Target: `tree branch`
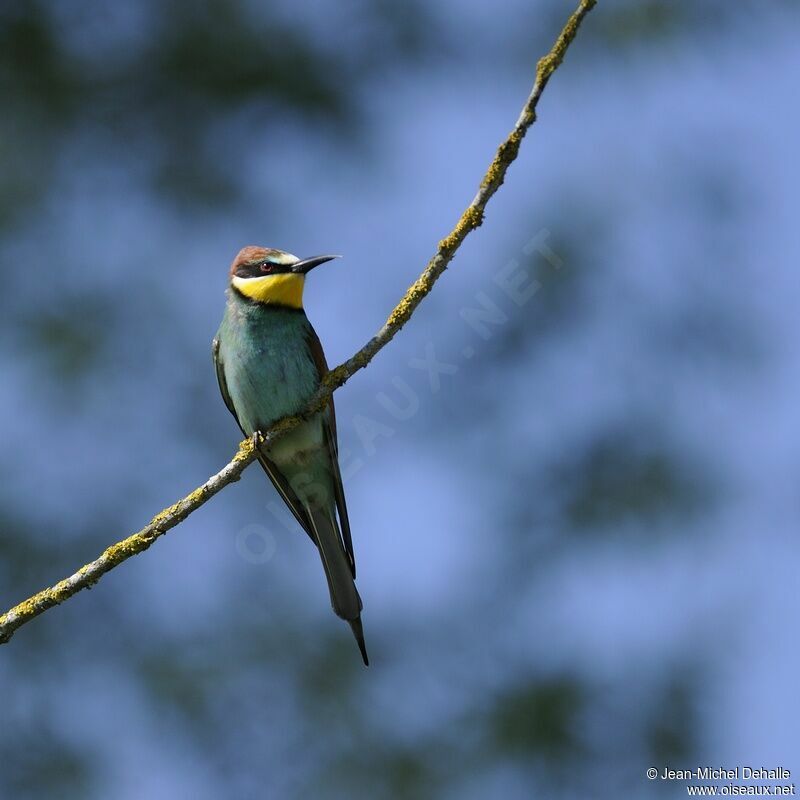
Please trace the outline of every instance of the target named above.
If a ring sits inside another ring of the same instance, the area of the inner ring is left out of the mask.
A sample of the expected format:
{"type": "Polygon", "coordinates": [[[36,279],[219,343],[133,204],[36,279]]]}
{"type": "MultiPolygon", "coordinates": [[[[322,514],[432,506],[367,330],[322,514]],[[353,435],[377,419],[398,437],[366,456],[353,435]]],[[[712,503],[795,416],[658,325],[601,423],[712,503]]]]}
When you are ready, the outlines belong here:
{"type": "Polygon", "coordinates": [[[256,459],[257,446],[268,447],[274,440],[323,408],[333,392],[359,370],[367,366],[375,356],[401,329],[447,267],[467,235],[482,224],[486,204],[502,184],[509,166],[516,159],[522,139],[535,120],[537,104],[551,76],[561,63],[585,16],[596,5],[596,0],[582,0],[568,20],[549,53],[538,61],[532,90],[513,129],[498,149],[480,184],[478,191],[449,235],[439,242],[437,250],[417,280],[411,285],[379,331],[357,353],[325,375],[317,392],[302,413],[279,420],[265,433],[243,441],[234,457],[225,467],[188,495],[154,517],[143,529],[106,549],[98,558],[63,580],[20,603],[0,617],[0,644],[7,643],[17,629],[54,606],[63,602],[81,590],[92,586],[105,574],[129,558],[147,550],[154,541],[184,520],[230,483],[238,480],[244,469],[256,459]]]}

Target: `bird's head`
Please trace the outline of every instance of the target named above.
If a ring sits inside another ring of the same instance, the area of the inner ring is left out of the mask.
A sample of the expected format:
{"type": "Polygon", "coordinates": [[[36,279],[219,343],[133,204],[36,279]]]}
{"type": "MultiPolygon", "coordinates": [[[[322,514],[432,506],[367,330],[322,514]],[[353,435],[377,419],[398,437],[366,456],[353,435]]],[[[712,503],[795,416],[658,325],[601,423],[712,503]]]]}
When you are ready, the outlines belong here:
{"type": "Polygon", "coordinates": [[[279,305],[297,309],[302,308],[302,303],[305,275],[315,267],[340,256],[328,255],[300,259],[289,253],[277,249],[252,246],[242,248],[233,261],[230,270],[230,285],[234,291],[253,301],[266,304],[279,305]]]}

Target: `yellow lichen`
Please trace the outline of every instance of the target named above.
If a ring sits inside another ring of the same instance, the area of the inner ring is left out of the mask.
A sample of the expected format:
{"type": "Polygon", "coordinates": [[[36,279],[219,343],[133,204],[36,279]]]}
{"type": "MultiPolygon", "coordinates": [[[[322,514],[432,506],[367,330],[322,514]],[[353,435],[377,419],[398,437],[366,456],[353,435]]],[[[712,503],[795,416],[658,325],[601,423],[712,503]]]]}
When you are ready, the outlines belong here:
{"type": "Polygon", "coordinates": [[[204,486],[201,486],[193,491],[184,499],[184,503],[193,505],[197,503],[202,500],[204,496],[206,491],[204,486]]]}
{"type": "MultiPolygon", "coordinates": [[[[236,463],[247,460],[252,457],[254,450],[254,443],[252,437],[244,440],[240,443],[239,448],[233,460],[236,463]]],[[[259,436],[260,444],[263,440],[263,436],[259,436]]]]}
{"type": "Polygon", "coordinates": [[[405,323],[421,300],[431,289],[433,283],[426,270],[406,292],[404,296],[390,314],[386,322],[387,327],[392,328],[405,323]]]}
{"type": "Polygon", "coordinates": [[[464,212],[451,233],[439,242],[438,249],[441,254],[448,257],[454,252],[469,232],[482,224],[483,218],[483,213],[482,209],[476,206],[470,205],[464,212]]]}
{"type": "MultiPolygon", "coordinates": [[[[481,188],[493,187],[495,190],[502,184],[505,172],[510,164],[517,156],[521,142],[525,132],[525,128],[515,128],[498,148],[497,152],[481,183],[481,188]]],[[[533,119],[527,115],[523,122],[526,127],[533,119]]]]}
{"type": "Polygon", "coordinates": [[[552,74],[562,62],[567,49],[577,34],[578,28],[583,18],[596,4],[596,0],[582,0],[579,7],[570,17],[562,30],[550,52],[537,62],[536,75],[536,82],[542,86],[546,84],[552,74]]]}
{"type": "Polygon", "coordinates": [[[164,509],[153,517],[150,522],[148,527],[156,527],[161,523],[176,513],[182,501],[180,501],[164,509]]]}
{"type": "Polygon", "coordinates": [[[0,629],[10,623],[14,626],[7,634],[0,634],[0,642],[4,637],[10,637],[11,632],[25,622],[38,615],[42,611],[67,599],[74,592],[59,591],[60,583],[55,587],[46,589],[27,599],[18,604],[0,617],[0,629]]]}
{"type": "MultiPolygon", "coordinates": [[[[343,365],[339,365],[335,369],[330,371],[325,377],[323,383],[328,388],[334,388],[342,384],[348,376],[347,368],[343,365]]],[[[360,366],[362,365],[358,363],[358,358],[356,357],[356,363],[360,366]]]]}
{"type": "Polygon", "coordinates": [[[153,539],[138,533],[130,537],[107,548],[104,552],[102,557],[115,565],[138,553],[142,552],[149,547],[153,539]]]}
{"type": "Polygon", "coordinates": [[[558,66],[560,61],[559,56],[554,52],[552,52],[543,57],[538,61],[536,69],[536,78],[539,83],[543,83],[546,82],[558,66]]]}

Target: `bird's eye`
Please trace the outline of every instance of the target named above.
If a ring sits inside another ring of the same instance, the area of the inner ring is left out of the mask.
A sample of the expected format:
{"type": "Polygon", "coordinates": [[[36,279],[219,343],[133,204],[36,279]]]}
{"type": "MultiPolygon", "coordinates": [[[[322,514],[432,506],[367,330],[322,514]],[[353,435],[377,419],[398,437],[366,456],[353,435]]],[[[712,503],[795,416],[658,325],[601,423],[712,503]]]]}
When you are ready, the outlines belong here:
{"type": "Polygon", "coordinates": [[[261,272],[263,272],[268,273],[272,271],[273,265],[269,262],[266,261],[259,264],[261,272]]]}

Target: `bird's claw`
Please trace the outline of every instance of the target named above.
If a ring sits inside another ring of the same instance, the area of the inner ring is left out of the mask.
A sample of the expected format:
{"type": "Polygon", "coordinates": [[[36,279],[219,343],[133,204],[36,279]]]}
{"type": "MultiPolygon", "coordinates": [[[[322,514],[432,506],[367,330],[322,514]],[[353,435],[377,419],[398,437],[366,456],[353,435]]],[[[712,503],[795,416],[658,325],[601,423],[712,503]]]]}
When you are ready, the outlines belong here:
{"type": "Polygon", "coordinates": [[[252,435],[251,439],[253,448],[257,450],[262,449],[269,444],[270,437],[264,434],[260,431],[255,431],[252,435]]]}

